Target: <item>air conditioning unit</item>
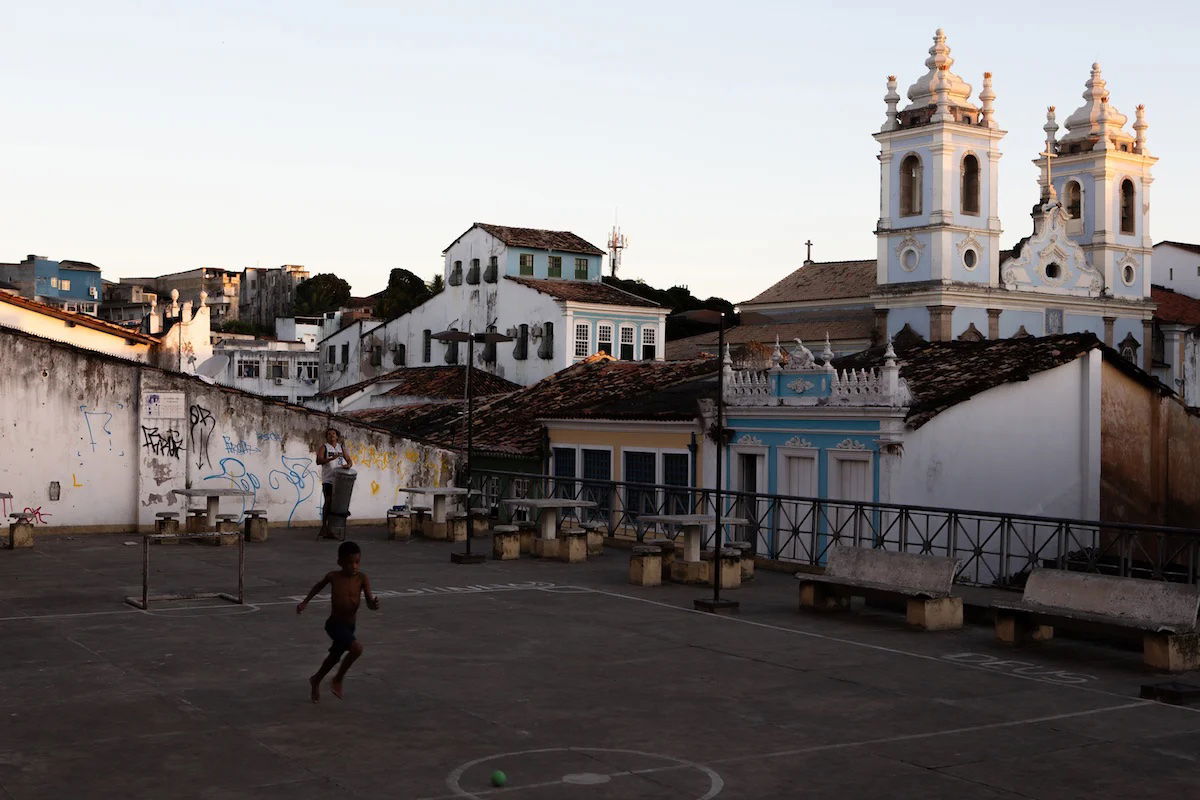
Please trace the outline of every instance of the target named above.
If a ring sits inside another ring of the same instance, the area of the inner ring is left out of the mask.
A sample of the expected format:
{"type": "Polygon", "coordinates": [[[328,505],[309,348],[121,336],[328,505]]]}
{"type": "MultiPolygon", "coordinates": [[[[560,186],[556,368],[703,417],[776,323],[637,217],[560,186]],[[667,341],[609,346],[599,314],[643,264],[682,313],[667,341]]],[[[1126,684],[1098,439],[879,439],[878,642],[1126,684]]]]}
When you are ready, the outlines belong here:
{"type": "Polygon", "coordinates": [[[519,333],[518,327],[509,327],[505,332],[507,336],[515,338],[519,333]]]}
{"type": "Polygon", "coordinates": [[[274,379],[274,384],[278,386],[283,384],[283,380],[281,377],[277,377],[275,378],[274,379]]]}
{"type": "Polygon", "coordinates": [[[531,336],[536,339],[542,337],[543,333],[543,325],[531,325],[529,331],[531,336]]]}

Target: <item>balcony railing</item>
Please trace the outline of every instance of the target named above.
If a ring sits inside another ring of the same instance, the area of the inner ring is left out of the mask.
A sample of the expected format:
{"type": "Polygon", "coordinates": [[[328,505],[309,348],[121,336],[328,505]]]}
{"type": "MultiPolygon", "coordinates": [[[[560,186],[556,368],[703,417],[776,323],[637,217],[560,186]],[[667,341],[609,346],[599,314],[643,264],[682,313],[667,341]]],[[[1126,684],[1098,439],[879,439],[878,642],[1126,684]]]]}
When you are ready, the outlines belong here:
{"type": "MultiPolygon", "coordinates": [[[[956,581],[969,585],[1019,587],[1032,568],[1047,567],[1195,584],[1200,580],[1200,533],[1198,529],[901,505],[725,491],[721,495],[722,517],[748,519],[749,525],[722,525],[723,540],[749,541],[757,555],[796,565],[823,566],[831,547],[848,545],[960,558],[956,581]]],[[[594,501],[598,507],[581,511],[582,521],[602,520],[611,535],[640,541],[647,536],[675,535],[672,530],[639,521],[649,514],[714,513],[715,495],[712,489],[482,470],[474,470],[473,483],[488,504],[505,516],[509,509],[498,501],[507,497],[567,497],[594,501]]],[[[711,532],[705,546],[713,545],[711,532]]]]}

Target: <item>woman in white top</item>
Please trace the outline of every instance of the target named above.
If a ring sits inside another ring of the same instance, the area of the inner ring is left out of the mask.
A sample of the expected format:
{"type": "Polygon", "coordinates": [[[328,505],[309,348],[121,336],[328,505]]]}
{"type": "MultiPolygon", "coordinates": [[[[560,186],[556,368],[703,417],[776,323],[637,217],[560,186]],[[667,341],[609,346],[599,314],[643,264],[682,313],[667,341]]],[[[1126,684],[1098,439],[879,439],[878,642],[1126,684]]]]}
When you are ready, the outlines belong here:
{"type": "Polygon", "coordinates": [[[329,528],[329,510],[332,500],[333,478],[335,470],[339,468],[349,468],[353,465],[351,459],[345,453],[340,438],[340,434],[336,429],[328,428],[325,433],[325,442],[319,446],[316,455],[316,463],[322,467],[322,486],[324,501],[321,530],[320,534],[322,538],[334,538],[329,528]]]}

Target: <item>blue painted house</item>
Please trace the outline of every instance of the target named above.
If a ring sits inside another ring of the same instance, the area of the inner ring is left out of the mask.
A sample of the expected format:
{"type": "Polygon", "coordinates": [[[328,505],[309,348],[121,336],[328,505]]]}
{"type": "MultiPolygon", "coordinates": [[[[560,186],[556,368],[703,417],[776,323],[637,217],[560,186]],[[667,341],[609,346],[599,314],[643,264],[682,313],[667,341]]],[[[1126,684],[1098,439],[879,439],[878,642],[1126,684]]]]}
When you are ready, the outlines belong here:
{"type": "Polygon", "coordinates": [[[96,315],[100,304],[102,288],[100,268],[90,263],[70,260],[57,261],[30,254],[22,262],[0,264],[0,281],[13,285],[23,297],[68,311],[96,315]]]}

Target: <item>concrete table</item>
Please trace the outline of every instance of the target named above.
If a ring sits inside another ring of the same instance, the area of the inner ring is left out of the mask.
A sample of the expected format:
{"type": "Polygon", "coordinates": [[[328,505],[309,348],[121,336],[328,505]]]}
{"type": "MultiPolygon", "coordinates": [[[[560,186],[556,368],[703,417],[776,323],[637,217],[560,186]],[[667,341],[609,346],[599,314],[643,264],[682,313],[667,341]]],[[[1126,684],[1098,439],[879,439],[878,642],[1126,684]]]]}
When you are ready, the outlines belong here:
{"type": "Polygon", "coordinates": [[[526,508],[536,512],[540,538],[546,539],[556,539],[557,511],[564,509],[588,509],[597,507],[597,503],[593,501],[579,500],[564,498],[507,498],[502,501],[507,505],[526,508]]]}
{"type": "Polygon", "coordinates": [[[478,491],[465,488],[445,487],[403,487],[398,490],[410,494],[410,508],[413,504],[413,494],[432,495],[431,521],[443,525],[447,519],[447,511],[448,497],[464,497],[469,494],[478,495],[478,491]]]}
{"type": "Polygon", "coordinates": [[[221,497],[252,497],[254,493],[246,490],[230,488],[218,488],[194,489],[174,489],[171,493],[188,498],[206,498],[207,510],[206,525],[211,531],[216,529],[216,517],[219,510],[219,502],[221,497]]]}
{"type": "MultiPolygon", "coordinates": [[[[647,523],[672,525],[682,529],[685,539],[683,561],[696,563],[700,562],[701,545],[704,531],[715,526],[715,515],[707,514],[665,514],[663,515],[640,515],[637,520],[647,523]]],[[[743,525],[749,524],[747,519],[732,517],[722,517],[722,524],[743,525]]]]}

